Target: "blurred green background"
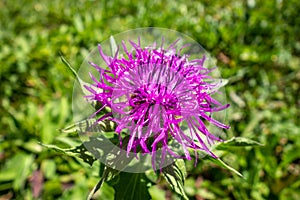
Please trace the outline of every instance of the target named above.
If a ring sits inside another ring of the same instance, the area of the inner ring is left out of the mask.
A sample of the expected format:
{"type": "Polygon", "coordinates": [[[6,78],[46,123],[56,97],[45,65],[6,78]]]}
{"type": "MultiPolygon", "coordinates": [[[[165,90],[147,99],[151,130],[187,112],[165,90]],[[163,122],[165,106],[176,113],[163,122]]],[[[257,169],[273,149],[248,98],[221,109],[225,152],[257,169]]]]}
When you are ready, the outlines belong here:
{"type": "MultiPolygon", "coordinates": [[[[241,172],[245,178],[239,177],[208,162],[200,161],[195,169],[192,163],[186,163],[189,171],[185,186],[186,192],[191,199],[300,199],[300,110],[300,14],[300,1],[296,0],[261,0],[235,1],[231,0],[217,1],[193,1],[183,0],[171,2],[151,0],[141,1],[82,1],[40,0],[16,1],[0,0],[0,63],[1,81],[0,93],[1,97],[0,152],[0,199],[85,199],[88,193],[98,181],[98,166],[91,167],[77,159],[62,156],[41,146],[39,142],[67,147],[78,144],[78,136],[59,133],[58,129],[72,123],[72,90],[74,78],[72,74],[60,60],[59,51],[77,69],[90,50],[111,35],[127,30],[142,27],[162,27],[180,31],[195,39],[218,60],[218,65],[223,77],[229,79],[229,83],[226,87],[227,98],[231,106],[227,117],[232,128],[227,132],[228,137],[237,136],[249,137],[266,145],[262,147],[249,148],[233,148],[221,158],[241,172]]],[[[153,199],[179,199],[164,186],[160,184],[149,189],[153,199]]],[[[98,195],[98,199],[113,199],[113,189],[105,184],[98,195]]]]}

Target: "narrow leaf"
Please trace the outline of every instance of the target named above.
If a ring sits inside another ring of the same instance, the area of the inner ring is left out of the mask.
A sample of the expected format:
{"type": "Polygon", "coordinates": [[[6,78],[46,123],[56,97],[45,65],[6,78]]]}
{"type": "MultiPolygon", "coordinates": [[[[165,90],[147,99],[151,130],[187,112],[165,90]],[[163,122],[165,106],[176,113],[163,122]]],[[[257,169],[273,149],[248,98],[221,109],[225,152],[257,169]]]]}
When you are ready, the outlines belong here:
{"type": "Polygon", "coordinates": [[[91,191],[88,196],[87,199],[87,200],[91,200],[93,196],[101,187],[104,181],[104,178],[101,178],[91,191]]]}
{"type": "Polygon", "coordinates": [[[96,159],[97,158],[93,157],[85,147],[83,144],[74,148],[68,149],[63,149],[55,145],[41,144],[43,146],[49,149],[54,150],[59,153],[65,155],[73,157],[82,159],[85,162],[92,166],[92,165],[96,159]]]}
{"type": "MultiPolygon", "coordinates": [[[[86,82],[81,79],[74,68],[71,65],[62,55],[61,58],[61,59],[64,64],[68,67],[75,76],[80,85],[82,91],[85,95],[89,95],[91,93],[83,86],[88,86],[92,88],[94,88],[94,86],[89,83],[86,82]]],[[[100,90],[97,88],[95,88],[95,90],[100,90]]]]}
{"type": "Polygon", "coordinates": [[[295,145],[291,148],[285,148],[284,151],[285,152],[282,157],[282,161],[279,166],[282,167],[287,167],[287,165],[288,165],[294,161],[294,160],[299,159],[300,155],[299,156],[300,148],[300,147],[299,147],[295,145]]]}
{"type": "Polygon", "coordinates": [[[258,142],[247,138],[241,137],[234,137],[229,140],[216,144],[215,148],[219,150],[225,150],[229,148],[236,147],[256,146],[262,146],[264,145],[258,142]]]}
{"type": "Polygon", "coordinates": [[[162,169],[162,172],[164,177],[169,184],[173,191],[180,195],[183,199],[188,200],[188,198],[184,190],[184,183],[186,176],[187,175],[184,161],[182,159],[178,159],[177,161],[172,164],[162,169]]]}
{"type": "Polygon", "coordinates": [[[113,36],[110,36],[110,40],[109,38],[110,42],[110,44],[112,57],[115,56],[115,55],[118,50],[118,49],[117,45],[113,36]]]}
{"type": "Polygon", "coordinates": [[[95,132],[110,132],[115,130],[116,126],[116,125],[114,122],[107,120],[96,122],[98,120],[95,118],[89,118],[75,123],[68,126],[64,128],[59,130],[60,132],[65,133],[69,133],[78,132],[83,133],[92,131],[95,132]]]}
{"type": "Polygon", "coordinates": [[[87,200],[91,200],[94,195],[101,187],[105,181],[109,181],[115,177],[115,176],[119,174],[119,171],[112,169],[108,167],[107,168],[106,166],[104,170],[101,178],[89,194],[87,200]]]}
{"type": "Polygon", "coordinates": [[[230,166],[228,165],[219,158],[214,158],[210,156],[207,156],[208,159],[217,165],[226,169],[227,169],[241,177],[243,177],[242,174],[230,166]]]}
{"type": "MultiPolygon", "coordinates": [[[[214,85],[216,86],[211,88],[211,90],[210,88],[208,92],[211,93],[213,93],[217,91],[221,88],[225,86],[227,83],[228,85],[228,79],[213,79],[213,82],[209,82],[209,83],[214,85]]],[[[211,80],[206,80],[209,81],[211,80]]]]}

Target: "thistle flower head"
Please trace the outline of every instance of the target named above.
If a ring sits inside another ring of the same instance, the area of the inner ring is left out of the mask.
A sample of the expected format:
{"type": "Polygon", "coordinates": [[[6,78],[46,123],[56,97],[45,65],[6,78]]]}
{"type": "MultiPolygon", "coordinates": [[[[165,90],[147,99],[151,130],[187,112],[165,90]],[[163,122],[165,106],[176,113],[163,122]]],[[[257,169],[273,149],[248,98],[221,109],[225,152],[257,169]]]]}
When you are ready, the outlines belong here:
{"type": "Polygon", "coordinates": [[[99,73],[96,77],[90,74],[93,81],[92,86],[84,86],[91,93],[85,97],[89,100],[99,102],[102,106],[96,113],[107,107],[112,111],[107,113],[98,119],[98,121],[109,120],[113,121],[117,124],[116,131],[120,137],[120,145],[122,148],[123,142],[124,132],[128,134],[129,139],[125,147],[128,155],[131,152],[139,152],[152,155],[152,165],[155,170],[156,151],[162,150],[161,164],[167,155],[176,158],[183,158],[191,160],[191,149],[195,152],[196,158],[199,151],[203,151],[211,156],[216,157],[211,151],[209,147],[216,141],[222,140],[208,130],[207,125],[209,123],[223,129],[228,129],[229,127],[216,120],[212,116],[213,113],[226,109],[229,105],[223,105],[211,96],[216,92],[220,83],[215,81],[210,75],[212,69],[207,69],[204,65],[206,59],[204,56],[198,59],[190,59],[188,54],[182,54],[181,51],[187,46],[177,47],[178,40],[165,49],[163,46],[158,47],[155,43],[151,46],[143,47],[138,40],[137,44],[129,40],[130,45],[125,45],[124,40],[121,47],[125,53],[121,54],[117,50],[114,56],[109,56],[104,53],[101,46],[98,46],[100,54],[106,65],[106,70],[95,63],[89,62],[99,73]],[[174,150],[172,144],[179,146],[180,151],[174,150]]]}

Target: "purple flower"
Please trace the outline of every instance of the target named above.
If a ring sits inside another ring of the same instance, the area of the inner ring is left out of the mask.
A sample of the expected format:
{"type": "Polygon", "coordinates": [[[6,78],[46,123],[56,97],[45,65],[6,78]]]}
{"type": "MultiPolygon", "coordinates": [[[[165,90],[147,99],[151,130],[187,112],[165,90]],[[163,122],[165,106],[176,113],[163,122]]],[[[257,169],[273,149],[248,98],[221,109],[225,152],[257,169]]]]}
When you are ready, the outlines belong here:
{"type": "Polygon", "coordinates": [[[152,165],[155,170],[155,163],[156,153],[159,148],[162,152],[162,162],[167,154],[175,158],[183,158],[191,160],[191,150],[193,150],[197,160],[198,151],[204,151],[213,157],[217,157],[210,151],[209,146],[216,141],[221,141],[221,139],[209,132],[206,126],[208,122],[220,128],[227,129],[230,127],[212,118],[212,114],[225,109],[229,107],[229,104],[223,105],[212,97],[211,95],[216,92],[220,83],[216,83],[213,78],[209,75],[213,69],[208,69],[204,67],[205,57],[198,59],[189,60],[189,55],[180,53],[187,45],[178,49],[177,44],[179,40],[176,40],[172,45],[165,49],[154,44],[143,48],[140,43],[129,42],[132,45],[130,50],[126,47],[125,42],[122,42],[122,47],[125,53],[121,54],[117,51],[113,58],[103,53],[102,46],[98,46],[101,57],[105,62],[108,68],[99,67],[96,63],[89,62],[99,73],[99,77],[95,77],[90,73],[93,82],[92,86],[85,86],[90,93],[86,98],[90,100],[99,102],[103,106],[96,113],[107,107],[111,108],[111,112],[107,113],[98,119],[98,122],[107,119],[116,122],[117,126],[116,131],[119,135],[120,141],[120,146],[122,146],[122,133],[126,130],[129,134],[129,140],[126,146],[127,153],[140,151],[144,153],[152,154],[152,165]],[[174,151],[170,145],[170,141],[180,145],[182,153],[174,151]]]}

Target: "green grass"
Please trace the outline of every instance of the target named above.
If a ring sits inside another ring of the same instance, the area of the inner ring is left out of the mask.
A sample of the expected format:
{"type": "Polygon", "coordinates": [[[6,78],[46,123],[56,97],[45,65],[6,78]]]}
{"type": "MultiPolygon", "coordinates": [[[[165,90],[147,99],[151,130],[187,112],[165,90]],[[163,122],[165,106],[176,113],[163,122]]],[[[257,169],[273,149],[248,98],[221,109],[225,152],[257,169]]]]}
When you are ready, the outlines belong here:
{"type": "MultiPolygon", "coordinates": [[[[1,97],[0,156],[0,198],[9,199],[32,199],[38,195],[43,199],[84,199],[97,182],[97,166],[92,168],[76,159],[59,155],[42,147],[39,142],[50,144],[53,143],[68,146],[76,144],[79,140],[77,136],[69,136],[59,133],[58,129],[72,123],[71,103],[74,77],[61,61],[59,56],[61,52],[74,67],[78,68],[90,50],[111,35],[134,28],[154,26],[167,28],[179,31],[188,35],[197,41],[218,60],[218,65],[223,77],[229,79],[229,83],[226,87],[227,98],[231,106],[229,110],[228,118],[231,128],[227,133],[228,137],[237,136],[248,137],[266,145],[262,147],[233,149],[221,157],[243,174],[244,178],[240,178],[206,161],[201,161],[195,169],[191,163],[187,163],[189,172],[186,187],[187,193],[192,200],[201,197],[205,199],[300,199],[300,153],[299,95],[300,91],[300,2],[295,0],[287,1],[218,1],[214,2],[206,0],[198,2],[190,1],[163,2],[157,1],[62,1],[58,0],[48,1],[15,1],[1,0],[0,5],[0,62],[1,82],[0,93],[1,97]],[[42,183],[42,189],[40,195],[32,189],[42,183]]],[[[100,199],[111,199],[112,188],[107,185],[100,191],[100,199]]],[[[156,196],[161,196],[170,191],[164,191],[159,187],[153,187],[156,196]]]]}

